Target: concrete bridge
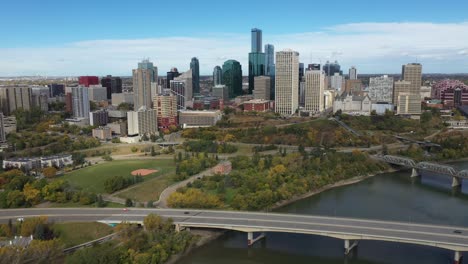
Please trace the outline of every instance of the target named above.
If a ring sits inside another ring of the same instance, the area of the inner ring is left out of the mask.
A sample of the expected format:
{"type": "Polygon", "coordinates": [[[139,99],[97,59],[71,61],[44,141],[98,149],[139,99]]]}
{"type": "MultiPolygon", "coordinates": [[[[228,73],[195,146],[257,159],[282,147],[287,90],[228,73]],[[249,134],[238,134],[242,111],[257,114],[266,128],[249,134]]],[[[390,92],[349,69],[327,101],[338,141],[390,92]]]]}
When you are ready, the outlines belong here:
{"type": "Polygon", "coordinates": [[[381,156],[376,156],[377,158],[390,164],[411,168],[412,172],[411,177],[416,177],[420,176],[420,171],[427,171],[445,175],[452,178],[452,187],[459,187],[462,183],[462,179],[468,179],[468,170],[463,170],[459,171],[454,167],[449,165],[441,164],[430,162],[421,162],[417,163],[412,159],[405,157],[390,155],[385,155],[381,156]]]}
{"type": "Polygon", "coordinates": [[[277,232],[307,234],[330,237],[343,240],[344,244],[344,253],[349,254],[353,248],[357,247],[360,240],[374,240],[422,245],[446,249],[454,252],[454,263],[460,263],[463,251],[468,251],[468,228],[385,221],[305,215],[227,211],[157,209],[136,209],[132,208],[128,210],[104,208],[46,208],[42,209],[16,209],[0,210],[0,222],[6,223],[10,219],[33,217],[43,215],[48,216],[51,221],[60,222],[92,222],[96,221],[111,224],[126,222],[130,222],[142,224],[144,217],[151,213],[173,219],[177,231],[187,228],[207,228],[238,231],[247,233],[247,244],[251,245],[265,236],[265,232],[277,232]],[[261,233],[256,238],[253,233],[261,233]]]}

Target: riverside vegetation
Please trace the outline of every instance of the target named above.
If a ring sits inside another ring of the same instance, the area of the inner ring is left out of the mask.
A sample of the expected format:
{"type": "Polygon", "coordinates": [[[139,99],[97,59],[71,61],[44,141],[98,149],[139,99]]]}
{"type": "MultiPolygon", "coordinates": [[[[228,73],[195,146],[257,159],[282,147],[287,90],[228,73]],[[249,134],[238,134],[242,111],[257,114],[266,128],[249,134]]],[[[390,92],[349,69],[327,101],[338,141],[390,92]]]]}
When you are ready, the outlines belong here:
{"type": "Polygon", "coordinates": [[[253,157],[238,156],[231,159],[233,170],[229,175],[216,175],[200,179],[172,194],[168,199],[169,206],[180,208],[223,208],[241,210],[256,210],[269,209],[279,202],[285,201],[336,182],[358,176],[373,174],[387,170],[389,166],[372,159],[365,153],[358,151],[350,153],[339,153],[332,150],[322,150],[318,149],[309,153],[304,151],[295,153],[262,156],[256,153],[253,157]]]}

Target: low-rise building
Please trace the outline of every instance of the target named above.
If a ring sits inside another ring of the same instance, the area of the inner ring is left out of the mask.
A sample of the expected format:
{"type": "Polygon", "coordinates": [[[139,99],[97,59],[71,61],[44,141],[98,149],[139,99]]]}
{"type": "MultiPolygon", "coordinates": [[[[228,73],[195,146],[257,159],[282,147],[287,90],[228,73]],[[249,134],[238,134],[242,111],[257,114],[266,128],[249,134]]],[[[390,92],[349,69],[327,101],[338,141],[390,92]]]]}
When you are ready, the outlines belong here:
{"type": "Polygon", "coordinates": [[[14,168],[21,169],[28,171],[35,169],[40,169],[50,167],[62,168],[66,166],[73,165],[72,155],[59,155],[51,156],[36,158],[17,158],[7,159],[3,160],[3,169],[10,169],[14,168]]]}
{"type": "Polygon", "coordinates": [[[359,96],[353,95],[349,93],[344,92],[339,96],[335,100],[333,108],[333,112],[336,112],[340,110],[344,113],[355,115],[370,115],[371,111],[372,102],[369,96],[359,96]]]}
{"type": "Polygon", "coordinates": [[[259,99],[255,99],[243,103],[244,109],[244,111],[250,111],[263,112],[274,109],[274,102],[272,101],[259,99]]]}
{"type": "Polygon", "coordinates": [[[90,85],[88,89],[88,93],[89,99],[90,101],[99,102],[107,100],[107,88],[100,85],[90,85]]]}
{"type": "Polygon", "coordinates": [[[226,175],[230,173],[232,170],[232,163],[230,161],[226,161],[216,165],[213,169],[213,173],[216,174],[222,174],[226,175]]]}
{"type": "Polygon", "coordinates": [[[221,119],[222,115],[221,111],[217,110],[211,111],[198,111],[184,110],[180,110],[179,113],[179,122],[184,128],[199,127],[208,127],[213,126],[221,119]]]}
{"type": "Polygon", "coordinates": [[[106,124],[108,125],[106,126],[110,128],[112,133],[118,135],[127,135],[127,123],[125,122],[116,122],[112,123],[106,124]]]}
{"type": "Polygon", "coordinates": [[[16,117],[14,116],[3,116],[3,124],[5,136],[6,135],[10,133],[16,132],[17,128],[17,124],[16,117]]]}
{"type": "Polygon", "coordinates": [[[108,140],[112,139],[112,132],[111,128],[107,127],[100,127],[92,130],[92,136],[98,139],[103,140],[108,140]]]}

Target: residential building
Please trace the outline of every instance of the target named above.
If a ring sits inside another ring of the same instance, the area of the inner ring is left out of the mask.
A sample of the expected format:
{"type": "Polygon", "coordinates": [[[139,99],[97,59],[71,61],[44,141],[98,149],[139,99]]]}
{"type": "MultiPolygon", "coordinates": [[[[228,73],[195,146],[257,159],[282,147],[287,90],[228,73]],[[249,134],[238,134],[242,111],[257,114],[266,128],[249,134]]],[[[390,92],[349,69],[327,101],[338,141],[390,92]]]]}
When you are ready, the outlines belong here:
{"type": "Polygon", "coordinates": [[[262,52],[262,30],[257,28],[253,28],[251,31],[251,52],[253,53],[262,52]]]}
{"type": "Polygon", "coordinates": [[[373,102],[381,102],[392,103],[393,101],[393,93],[394,81],[393,77],[389,77],[388,75],[384,75],[380,77],[371,77],[369,83],[369,96],[373,102]]]}
{"type": "Polygon", "coordinates": [[[213,84],[214,86],[221,85],[223,84],[222,69],[220,66],[215,66],[213,70],[213,84]]]}
{"type": "Polygon", "coordinates": [[[183,128],[198,127],[208,127],[213,126],[221,119],[222,115],[221,111],[217,110],[211,111],[206,111],[208,110],[203,111],[181,110],[179,113],[179,124],[183,126],[183,128]]]}
{"type": "Polygon", "coordinates": [[[111,100],[112,98],[112,94],[115,93],[122,93],[122,81],[120,77],[114,77],[111,75],[107,75],[107,76],[102,78],[101,81],[101,85],[106,88],[106,95],[108,100],[111,100]]]}
{"type": "Polygon", "coordinates": [[[7,169],[14,168],[23,169],[27,171],[49,167],[63,168],[64,167],[73,165],[72,155],[64,154],[66,155],[59,155],[51,156],[36,158],[15,158],[7,159],[3,160],[3,169],[7,169]]]}
{"type": "Polygon", "coordinates": [[[339,73],[335,72],[334,75],[330,76],[330,88],[333,89],[338,92],[342,92],[344,89],[343,84],[345,80],[343,76],[339,73]]]}
{"type": "Polygon", "coordinates": [[[224,63],[222,69],[223,84],[227,86],[229,90],[229,98],[233,98],[237,96],[239,96],[243,94],[242,85],[242,69],[241,64],[237,61],[233,60],[229,60],[225,62],[224,63]]]}
{"type": "Polygon", "coordinates": [[[2,113],[3,117],[3,128],[5,135],[5,136],[10,133],[15,132],[16,132],[17,128],[16,116],[4,116],[2,113]]]}
{"type": "Polygon", "coordinates": [[[191,69],[174,78],[174,81],[181,81],[185,83],[185,95],[184,97],[186,102],[192,101],[193,97],[193,84],[192,71],[191,69]]]}
{"type": "Polygon", "coordinates": [[[115,122],[113,123],[106,124],[108,125],[106,126],[110,128],[112,133],[118,135],[127,135],[127,122],[115,122]]]}
{"type": "Polygon", "coordinates": [[[444,108],[448,109],[461,106],[468,105],[468,85],[465,85],[462,81],[446,79],[435,83],[432,87],[432,99],[436,99],[441,100],[444,108]]]}
{"type": "Polygon", "coordinates": [[[90,112],[89,116],[90,120],[90,125],[93,126],[102,126],[106,125],[109,121],[109,114],[107,111],[101,110],[99,111],[90,112]]]}
{"type": "Polygon", "coordinates": [[[340,110],[345,113],[352,115],[370,115],[372,107],[372,103],[370,97],[366,95],[367,96],[357,96],[347,92],[343,92],[341,95],[336,98],[333,107],[333,112],[335,113],[340,110]]]}
{"type": "Polygon", "coordinates": [[[358,94],[362,92],[363,88],[363,85],[361,80],[357,79],[353,79],[349,80],[345,80],[345,90],[346,92],[350,92],[354,94],[358,94]]]}
{"type": "Polygon", "coordinates": [[[65,95],[65,111],[68,113],[73,113],[73,105],[72,94],[71,92],[67,92],[65,95]]]}
{"type": "Polygon", "coordinates": [[[349,80],[357,80],[357,70],[355,66],[352,66],[349,70],[349,80]]]}
{"type": "Polygon", "coordinates": [[[299,86],[299,53],[291,50],[285,50],[276,53],[276,64],[275,87],[275,112],[276,112],[284,116],[294,115],[299,106],[298,92],[299,86]]]}
{"type": "Polygon", "coordinates": [[[153,63],[148,60],[144,60],[138,64],[138,69],[133,69],[133,81],[134,105],[134,109],[137,110],[144,106],[148,109],[151,109],[152,105],[151,90],[151,82],[157,82],[158,74],[157,67],[154,66],[153,63]]]}
{"type": "Polygon", "coordinates": [[[154,134],[158,133],[157,116],[157,110],[152,109],[148,110],[144,107],[142,107],[137,111],[131,111],[127,113],[128,125],[128,134],[129,136],[154,134]]]}
{"type": "Polygon", "coordinates": [[[90,104],[88,92],[88,88],[87,88],[83,86],[79,86],[77,87],[71,87],[72,95],[72,103],[73,117],[78,118],[89,118],[90,106],[90,104]]]}
{"type": "Polygon", "coordinates": [[[0,86],[0,103],[1,109],[4,115],[11,115],[14,111],[18,109],[22,109],[28,111],[31,109],[32,90],[30,87],[20,86],[0,86]]]}
{"type": "Polygon", "coordinates": [[[122,103],[127,103],[133,105],[134,103],[134,93],[114,93],[111,95],[112,105],[117,106],[121,104],[122,103]]]}
{"type": "Polygon", "coordinates": [[[218,85],[214,86],[212,90],[213,90],[212,95],[219,98],[224,101],[230,100],[229,99],[229,90],[227,86],[225,85],[218,85]]]}
{"type": "Polygon", "coordinates": [[[259,112],[264,112],[275,109],[274,108],[274,102],[268,100],[258,99],[252,99],[254,100],[247,101],[243,103],[245,113],[246,112],[254,111],[259,112]]]}
{"type": "Polygon", "coordinates": [[[178,110],[186,109],[186,82],[184,81],[176,81],[172,80],[170,83],[171,91],[176,97],[177,107],[178,110]]]}
{"type": "Polygon", "coordinates": [[[31,106],[36,108],[39,109],[44,112],[48,112],[48,102],[50,91],[49,87],[45,86],[34,86],[32,87],[31,88],[31,106]]]}
{"type": "Polygon", "coordinates": [[[166,93],[164,94],[160,94],[154,97],[154,101],[153,104],[156,111],[158,128],[161,129],[167,129],[173,126],[178,127],[177,112],[177,96],[171,93],[166,93]]]}
{"type": "Polygon", "coordinates": [[[100,140],[111,140],[112,138],[112,132],[111,128],[107,127],[100,127],[92,130],[92,136],[100,140]]]}
{"type": "Polygon", "coordinates": [[[0,143],[2,143],[6,142],[6,136],[4,122],[4,117],[3,113],[0,112],[0,143]]]}
{"type": "Polygon", "coordinates": [[[411,83],[408,81],[396,81],[395,83],[394,81],[393,99],[393,104],[397,106],[398,104],[398,96],[400,92],[406,92],[410,90],[411,88],[411,83]]]}
{"type": "Polygon", "coordinates": [[[89,87],[91,85],[98,85],[99,83],[99,77],[95,76],[80,76],[79,79],[79,85],[86,86],[84,87],[89,87]]]}
{"type": "Polygon", "coordinates": [[[271,80],[270,76],[256,76],[254,79],[255,86],[255,90],[253,92],[254,99],[269,100],[270,100],[270,96],[271,80]]]}
{"type": "Polygon", "coordinates": [[[419,94],[415,94],[408,92],[401,92],[398,94],[397,115],[420,115],[421,113],[421,105],[420,96],[419,94]]]}
{"type": "Polygon", "coordinates": [[[90,85],[88,89],[88,93],[89,99],[90,101],[97,102],[106,101],[107,99],[107,88],[102,86],[103,85],[90,85]]]}
{"type": "Polygon", "coordinates": [[[200,92],[200,77],[199,62],[198,58],[195,57],[191,59],[190,67],[192,75],[192,85],[193,93],[195,94],[199,94],[200,92]]]}
{"type": "Polygon", "coordinates": [[[324,111],[325,107],[324,103],[325,79],[325,75],[323,71],[319,70],[309,70],[305,72],[305,88],[304,95],[305,93],[304,111],[313,114],[319,113],[324,111]]]}

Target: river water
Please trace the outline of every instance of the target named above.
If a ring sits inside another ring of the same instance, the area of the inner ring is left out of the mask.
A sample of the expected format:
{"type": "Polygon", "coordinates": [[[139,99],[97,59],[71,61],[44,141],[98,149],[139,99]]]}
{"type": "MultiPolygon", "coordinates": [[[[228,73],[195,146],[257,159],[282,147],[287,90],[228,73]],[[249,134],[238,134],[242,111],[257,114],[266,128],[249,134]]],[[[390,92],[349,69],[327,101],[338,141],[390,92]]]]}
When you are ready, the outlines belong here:
{"type": "MultiPolygon", "coordinates": [[[[336,188],[294,203],[277,210],[278,212],[332,216],[350,217],[418,223],[463,226],[468,227],[468,181],[465,188],[459,192],[452,191],[448,178],[430,174],[424,174],[421,180],[411,180],[408,171],[399,172],[382,174],[353,185],[336,188]]],[[[358,248],[348,257],[344,256],[343,241],[338,239],[310,235],[275,233],[267,233],[266,239],[256,243],[253,247],[248,248],[246,234],[238,232],[228,232],[226,235],[196,250],[181,260],[177,264],[258,264],[262,263],[277,264],[287,263],[292,264],[332,264],[336,263],[365,264],[389,263],[393,264],[416,263],[434,264],[447,263],[453,263],[453,252],[447,250],[423,246],[375,241],[360,241],[358,248]]],[[[468,162],[454,164],[460,168],[468,168],[468,162]]],[[[465,253],[465,263],[468,259],[468,253],[465,253]]]]}

